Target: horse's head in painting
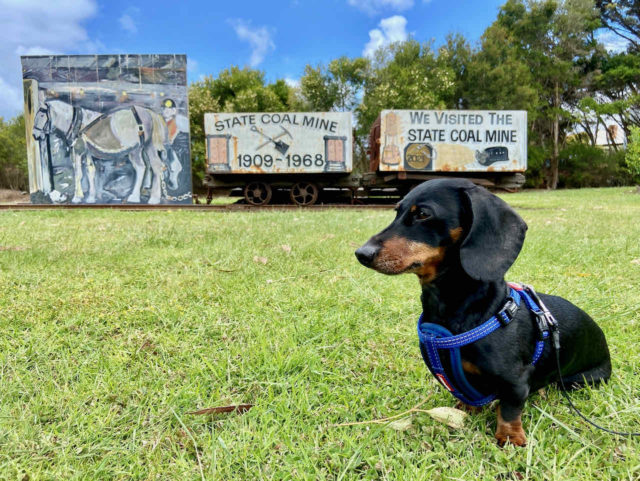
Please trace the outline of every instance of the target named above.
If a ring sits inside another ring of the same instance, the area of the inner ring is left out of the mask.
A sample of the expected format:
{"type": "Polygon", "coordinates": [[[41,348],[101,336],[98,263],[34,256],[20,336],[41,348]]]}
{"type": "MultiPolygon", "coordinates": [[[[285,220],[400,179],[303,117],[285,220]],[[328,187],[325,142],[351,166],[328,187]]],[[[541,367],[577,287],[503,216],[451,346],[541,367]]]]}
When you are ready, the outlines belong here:
{"type": "Polygon", "coordinates": [[[44,103],[42,107],[39,108],[34,118],[32,133],[34,140],[44,140],[46,136],[51,133],[52,129],[52,125],[50,107],[48,103],[44,103]]]}

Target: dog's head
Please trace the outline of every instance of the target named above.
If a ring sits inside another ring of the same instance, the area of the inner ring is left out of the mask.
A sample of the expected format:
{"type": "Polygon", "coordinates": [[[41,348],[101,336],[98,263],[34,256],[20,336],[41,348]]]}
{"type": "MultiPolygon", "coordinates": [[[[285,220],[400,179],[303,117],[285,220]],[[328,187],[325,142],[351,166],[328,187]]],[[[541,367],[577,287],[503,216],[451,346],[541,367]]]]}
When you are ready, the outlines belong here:
{"type": "Polygon", "coordinates": [[[395,219],[387,228],[375,235],[355,252],[357,258],[364,265],[385,274],[416,273],[422,284],[432,282],[445,267],[447,263],[458,263],[471,278],[486,282],[500,280],[518,256],[523,243],[527,226],[517,213],[503,201],[483,188],[463,179],[439,179],[426,182],[412,190],[397,206],[395,219]]]}

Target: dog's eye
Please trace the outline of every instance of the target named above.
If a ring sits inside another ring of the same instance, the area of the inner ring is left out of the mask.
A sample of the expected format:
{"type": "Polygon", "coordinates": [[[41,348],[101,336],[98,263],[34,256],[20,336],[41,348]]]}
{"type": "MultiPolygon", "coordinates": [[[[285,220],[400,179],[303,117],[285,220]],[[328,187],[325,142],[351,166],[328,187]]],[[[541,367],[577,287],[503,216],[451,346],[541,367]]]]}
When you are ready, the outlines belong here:
{"type": "Polygon", "coordinates": [[[426,212],[423,210],[419,210],[415,216],[415,220],[420,221],[422,221],[430,219],[432,217],[430,213],[426,212]]]}

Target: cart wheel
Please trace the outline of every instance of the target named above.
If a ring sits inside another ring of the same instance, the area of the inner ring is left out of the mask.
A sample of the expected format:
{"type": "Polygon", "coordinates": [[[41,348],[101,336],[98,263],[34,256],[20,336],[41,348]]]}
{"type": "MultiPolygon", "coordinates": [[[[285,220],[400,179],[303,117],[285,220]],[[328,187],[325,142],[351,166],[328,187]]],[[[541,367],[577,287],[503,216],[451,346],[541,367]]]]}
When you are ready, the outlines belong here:
{"type": "Polygon", "coordinates": [[[245,185],[243,193],[244,193],[244,197],[247,203],[253,205],[265,205],[269,203],[271,199],[272,195],[272,190],[269,184],[261,182],[253,182],[245,185]]]}
{"type": "Polygon", "coordinates": [[[290,191],[290,199],[295,205],[306,206],[315,204],[318,198],[319,192],[318,186],[315,184],[307,182],[300,182],[293,185],[290,191]]]}

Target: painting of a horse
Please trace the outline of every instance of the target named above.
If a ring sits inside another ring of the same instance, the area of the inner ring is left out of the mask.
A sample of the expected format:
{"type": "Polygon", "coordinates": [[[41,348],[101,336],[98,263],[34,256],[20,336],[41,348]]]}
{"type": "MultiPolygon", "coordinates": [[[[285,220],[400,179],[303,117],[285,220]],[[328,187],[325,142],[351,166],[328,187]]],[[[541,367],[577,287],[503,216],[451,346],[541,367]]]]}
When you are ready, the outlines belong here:
{"type": "Polygon", "coordinates": [[[54,133],[63,139],[70,151],[73,160],[74,182],[74,190],[73,203],[93,203],[97,202],[96,189],[96,168],[93,160],[113,160],[127,156],[135,172],[133,187],[127,198],[128,203],[141,203],[141,191],[147,170],[145,160],[146,156],[151,172],[151,186],[148,201],[149,205],[161,203],[163,175],[168,170],[168,178],[171,188],[176,188],[177,170],[181,165],[175,162],[164,162],[168,157],[167,152],[168,132],[166,123],[161,115],[146,107],[137,105],[116,109],[102,114],[88,109],[74,106],[59,100],[50,100],[43,102],[35,117],[33,127],[33,137],[37,140],[44,141],[47,135],[54,133]],[[83,160],[85,164],[89,189],[86,197],[82,187],[83,173],[83,160]]]}

